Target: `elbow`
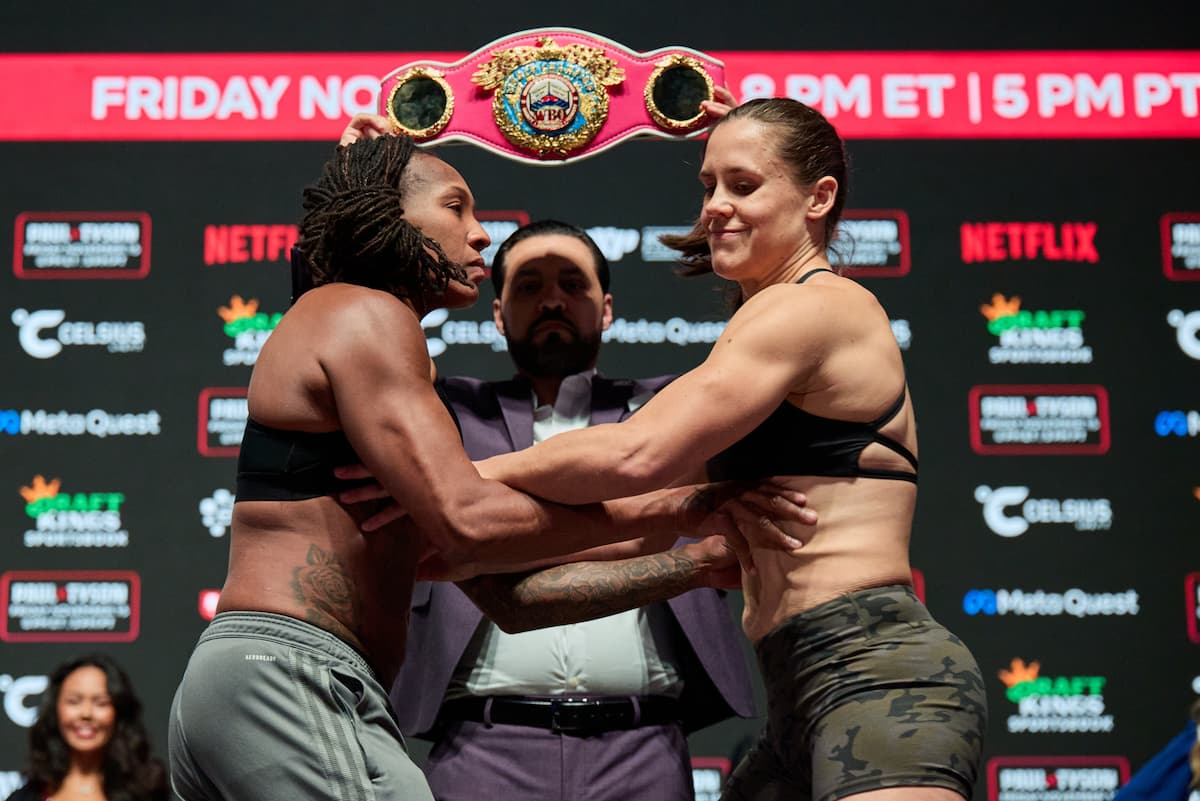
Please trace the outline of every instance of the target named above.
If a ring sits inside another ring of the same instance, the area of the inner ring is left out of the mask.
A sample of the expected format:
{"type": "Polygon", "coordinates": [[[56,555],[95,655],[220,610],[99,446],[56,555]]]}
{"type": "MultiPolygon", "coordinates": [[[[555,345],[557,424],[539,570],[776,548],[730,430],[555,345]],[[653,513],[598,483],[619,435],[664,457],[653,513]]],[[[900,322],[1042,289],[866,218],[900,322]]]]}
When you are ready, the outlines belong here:
{"type": "Polygon", "coordinates": [[[667,485],[682,471],[675,466],[663,450],[647,443],[624,453],[618,463],[617,473],[625,495],[634,495],[658,489],[667,485]]]}
{"type": "Polygon", "coordinates": [[[440,542],[436,543],[445,554],[459,564],[476,564],[486,562],[510,532],[504,531],[504,516],[498,513],[487,504],[472,500],[465,500],[448,507],[442,519],[440,542]]]}

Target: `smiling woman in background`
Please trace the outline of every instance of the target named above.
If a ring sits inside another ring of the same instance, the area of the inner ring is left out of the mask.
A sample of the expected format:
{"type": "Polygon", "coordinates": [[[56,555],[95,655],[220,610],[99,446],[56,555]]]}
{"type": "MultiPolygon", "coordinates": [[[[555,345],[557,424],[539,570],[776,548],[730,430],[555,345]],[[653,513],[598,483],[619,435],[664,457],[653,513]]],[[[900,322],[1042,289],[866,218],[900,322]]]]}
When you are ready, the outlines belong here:
{"type": "Polygon", "coordinates": [[[141,704],[123,670],[107,656],[97,654],[77,658],[55,669],[31,732],[25,785],[14,792],[7,801],[77,801],[156,801],[167,798],[164,768],[152,755],[141,717],[141,704]]]}

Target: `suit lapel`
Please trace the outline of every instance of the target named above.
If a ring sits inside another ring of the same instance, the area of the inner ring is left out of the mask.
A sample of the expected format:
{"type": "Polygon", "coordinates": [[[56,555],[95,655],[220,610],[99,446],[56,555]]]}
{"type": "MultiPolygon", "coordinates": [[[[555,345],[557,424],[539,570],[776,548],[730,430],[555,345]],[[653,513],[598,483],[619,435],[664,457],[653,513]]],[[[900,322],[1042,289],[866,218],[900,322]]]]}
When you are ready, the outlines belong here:
{"type": "Polygon", "coordinates": [[[619,422],[626,414],[629,400],[633,394],[634,382],[630,380],[611,380],[597,373],[592,378],[592,413],[590,423],[594,425],[619,422]]]}
{"type": "Polygon", "coordinates": [[[531,384],[520,376],[508,381],[498,382],[494,385],[500,407],[514,450],[522,450],[533,445],[533,409],[531,384]]]}

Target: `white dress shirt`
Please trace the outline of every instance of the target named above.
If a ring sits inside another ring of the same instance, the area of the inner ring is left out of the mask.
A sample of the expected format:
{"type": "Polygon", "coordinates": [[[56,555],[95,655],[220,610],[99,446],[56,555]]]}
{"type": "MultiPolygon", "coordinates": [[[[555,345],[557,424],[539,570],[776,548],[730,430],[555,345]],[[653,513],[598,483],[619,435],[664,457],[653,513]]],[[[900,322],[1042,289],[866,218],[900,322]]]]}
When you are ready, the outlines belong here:
{"type": "MultiPolygon", "coordinates": [[[[471,695],[545,695],[570,694],[615,695],[666,695],[679,698],[684,685],[670,632],[678,628],[662,605],[653,605],[586,622],[542,629],[516,634],[506,634],[485,617],[456,669],[446,695],[450,699],[471,695]]],[[[561,432],[587,427],[591,414],[591,381],[594,370],[564,378],[554,405],[538,405],[534,395],[534,443],[540,442],[561,432]]],[[[630,399],[631,412],[647,400],[652,393],[630,399]]]]}

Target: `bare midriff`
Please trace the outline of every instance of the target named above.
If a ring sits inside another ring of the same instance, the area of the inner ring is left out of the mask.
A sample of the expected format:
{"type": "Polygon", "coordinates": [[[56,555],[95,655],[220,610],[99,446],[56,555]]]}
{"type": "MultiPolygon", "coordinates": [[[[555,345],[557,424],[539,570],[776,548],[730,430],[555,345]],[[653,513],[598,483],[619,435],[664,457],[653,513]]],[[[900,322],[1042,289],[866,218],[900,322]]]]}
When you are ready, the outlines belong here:
{"type": "MultiPolygon", "coordinates": [[[[383,686],[389,686],[403,660],[416,566],[425,542],[412,525],[399,521],[366,535],[358,530],[359,519],[329,496],[299,501],[251,501],[235,503],[231,536],[229,569],[217,612],[238,611],[268,612],[299,619],[325,630],[348,643],[366,658],[383,686]]],[[[363,509],[362,518],[374,510],[363,509]]]]}
{"type": "Polygon", "coordinates": [[[872,587],[912,583],[908,551],[917,486],[909,481],[865,478],[788,477],[777,480],[808,495],[808,505],[819,512],[819,522],[813,527],[785,524],[786,531],[806,544],[793,554],[767,549],[752,548],[756,570],[754,575],[743,573],[744,604],[743,629],[753,643],[793,616],[845,594],[872,587]]]}

